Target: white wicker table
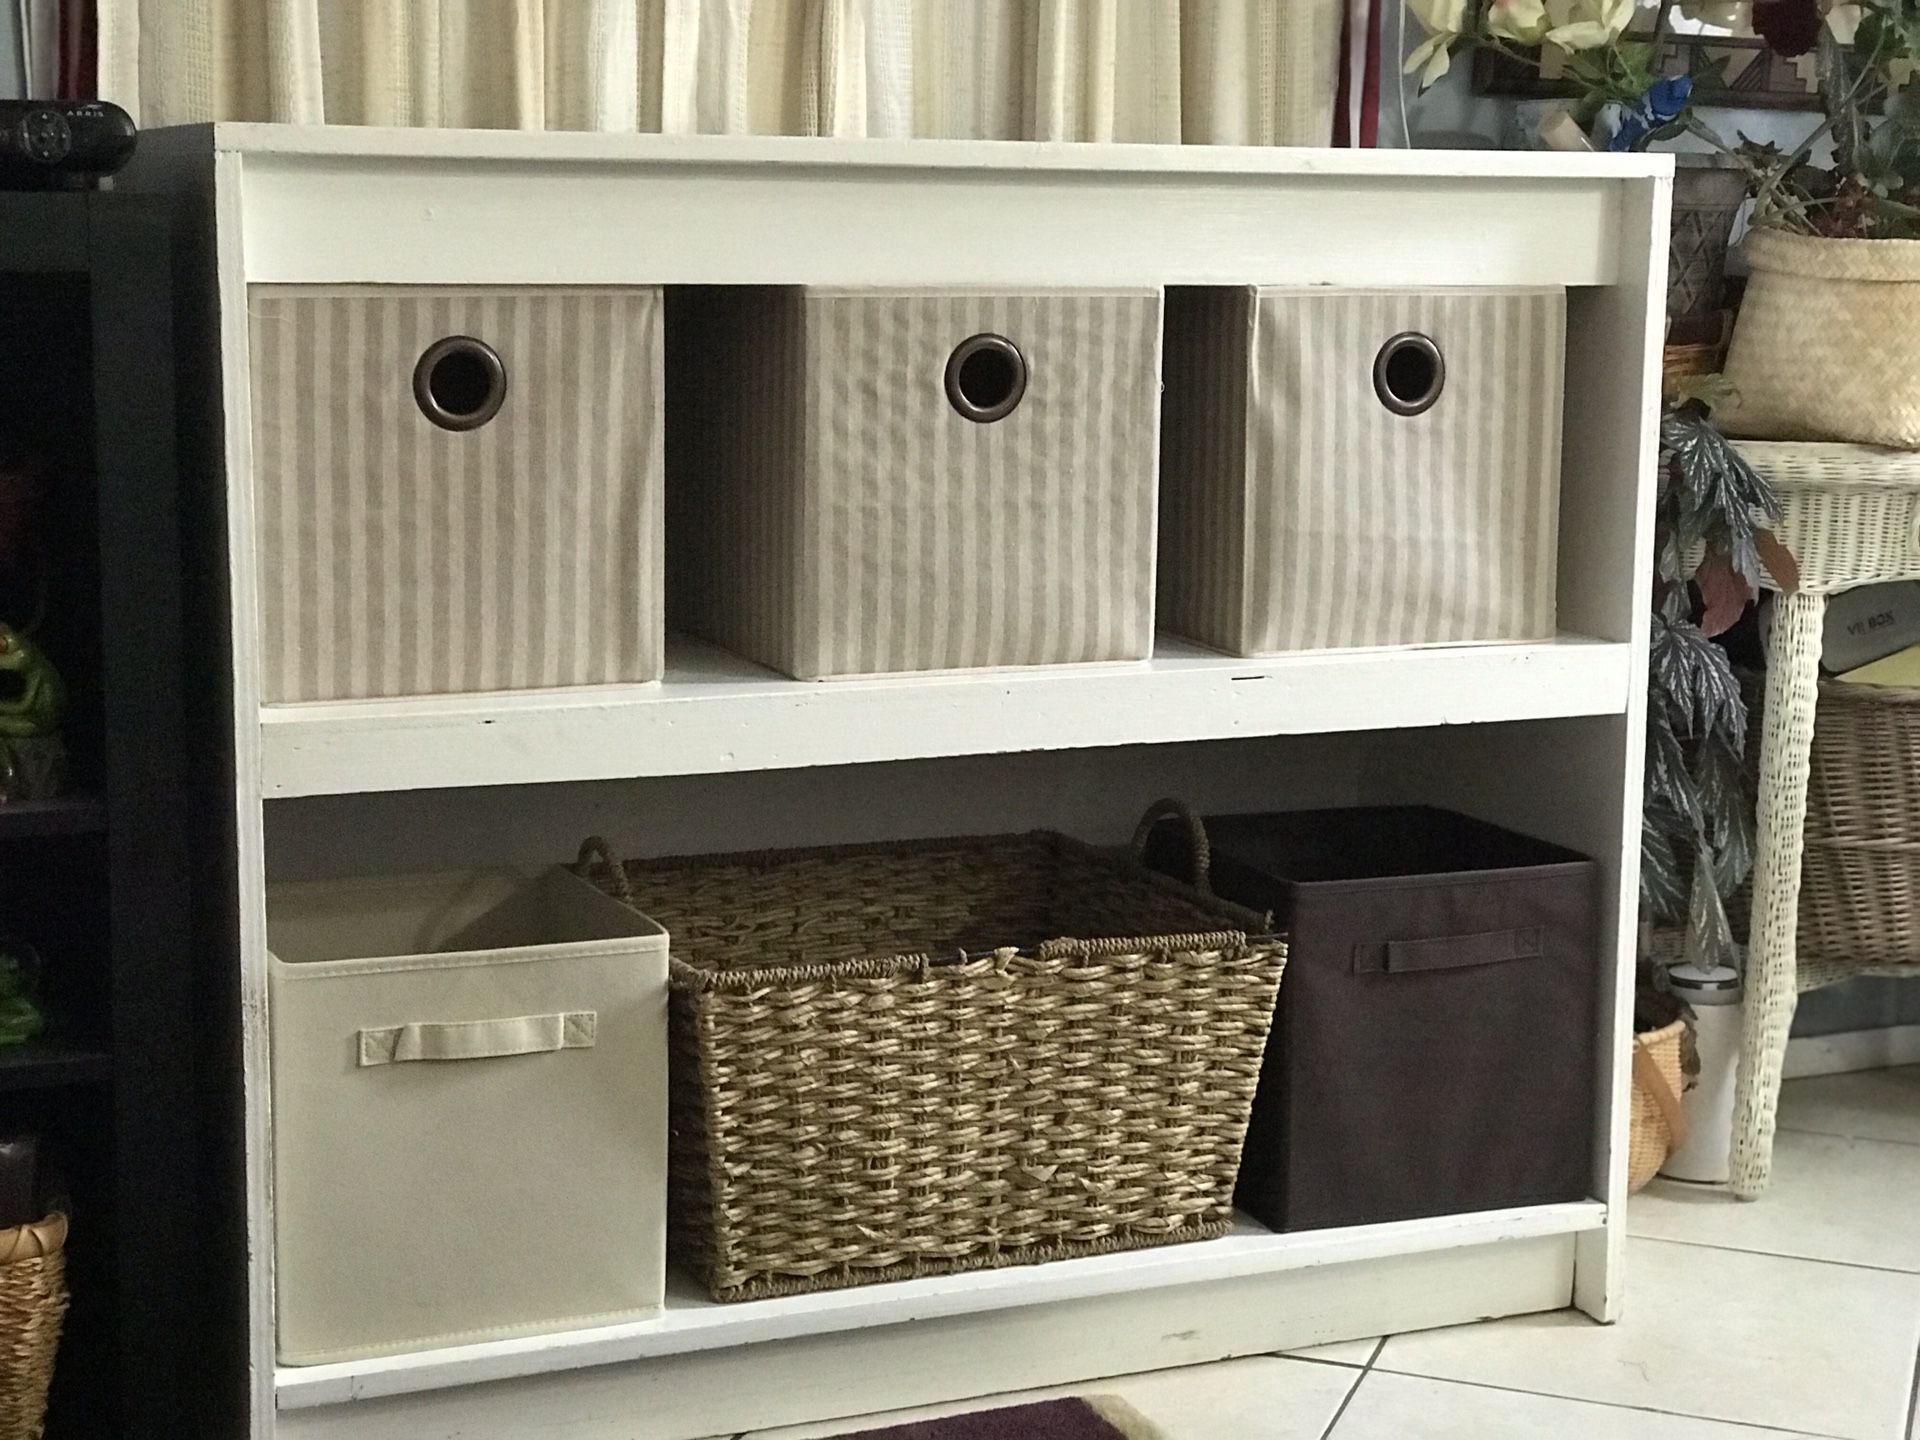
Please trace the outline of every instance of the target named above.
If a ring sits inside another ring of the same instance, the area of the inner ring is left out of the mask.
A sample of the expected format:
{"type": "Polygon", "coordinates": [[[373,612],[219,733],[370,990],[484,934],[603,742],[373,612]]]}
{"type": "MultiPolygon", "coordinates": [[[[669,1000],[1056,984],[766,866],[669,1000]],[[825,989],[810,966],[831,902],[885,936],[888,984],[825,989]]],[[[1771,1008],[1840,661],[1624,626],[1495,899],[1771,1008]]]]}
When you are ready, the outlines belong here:
{"type": "Polygon", "coordinates": [[[1798,994],[1862,972],[1852,956],[1796,955],[1803,835],[1824,619],[1829,595],[1881,582],[1920,578],[1920,453],[1851,445],[1744,441],[1738,448],[1776,487],[1783,513],[1777,533],[1799,562],[1800,586],[1777,600],[1770,643],[1759,771],[1758,828],[1743,1030],[1732,1146],[1731,1188],[1742,1198],[1755,1198],[1767,1189],[1783,1062],[1798,994]]]}

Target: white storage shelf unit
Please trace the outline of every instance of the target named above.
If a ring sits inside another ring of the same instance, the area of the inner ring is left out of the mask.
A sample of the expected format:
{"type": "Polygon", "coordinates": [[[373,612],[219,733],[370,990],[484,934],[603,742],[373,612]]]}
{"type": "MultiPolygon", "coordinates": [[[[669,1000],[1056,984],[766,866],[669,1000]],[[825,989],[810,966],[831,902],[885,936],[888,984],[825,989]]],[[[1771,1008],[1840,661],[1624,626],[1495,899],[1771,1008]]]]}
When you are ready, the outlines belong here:
{"type": "Polygon", "coordinates": [[[1657,158],[396,131],[226,125],[148,133],[123,184],[177,194],[196,253],[211,411],[209,469],[224,476],[237,849],[236,1010],[244,1035],[252,1434],[262,1440],[688,1438],[1567,1305],[1607,1322],[1621,1306],[1630,1012],[1651,519],[1671,162],[1657,158]],[[264,884],[283,877],[563,856],[583,832],[603,829],[634,854],[1052,826],[1108,841],[1163,789],[1213,809],[1416,799],[1455,806],[1595,855],[1607,878],[1598,1118],[1589,1201],[1283,1236],[1250,1225],[1212,1242],[724,1307],[680,1290],[659,1320],[363,1362],[275,1368],[264,884]],[[1239,285],[1253,284],[1568,286],[1570,312],[1556,640],[1539,643],[1235,660],[1166,640],[1144,666],[809,683],[781,679],[702,645],[674,645],[660,685],[452,698],[261,705],[245,296],[251,284],[1239,285]]]}

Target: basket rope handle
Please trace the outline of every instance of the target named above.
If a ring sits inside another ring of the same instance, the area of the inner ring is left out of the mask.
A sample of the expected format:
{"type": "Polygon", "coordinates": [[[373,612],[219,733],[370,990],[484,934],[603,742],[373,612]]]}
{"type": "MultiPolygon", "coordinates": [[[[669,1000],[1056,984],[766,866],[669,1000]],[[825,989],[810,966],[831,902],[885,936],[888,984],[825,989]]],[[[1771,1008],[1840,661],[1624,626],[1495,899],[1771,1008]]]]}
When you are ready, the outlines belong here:
{"type": "Polygon", "coordinates": [[[1136,863],[1143,863],[1147,845],[1152,832],[1162,823],[1170,820],[1178,822],[1186,829],[1192,862],[1189,883],[1202,894],[1211,895],[1210,876],[1210,846],[1203,822],[1191,808],[1176,798],[1163,798],[1149,806],[1137,825],[1130,847],[1132,857],[1136,863]]]}
{"type": "Polygon", "coordinates": [[[1686,1144],[1689,1132],[1688,1116],[1683,1104],[1662,1072],[1643,1036],[1636,1036],[1633,1043],[1632,1072],[1634,1081],[1654,1102],[1670,1133],[1670,1154],[1686,1144]]]}
{"type": "Polygon", "coordinates": [[[633,902],[633,893],[624,865],[615,853],[607,840],[599,836],[590,836],[582,842],[575,867],[586,879],[596,862],[605,870],[612,893],[620,901],[631,906],[633,902]]]}

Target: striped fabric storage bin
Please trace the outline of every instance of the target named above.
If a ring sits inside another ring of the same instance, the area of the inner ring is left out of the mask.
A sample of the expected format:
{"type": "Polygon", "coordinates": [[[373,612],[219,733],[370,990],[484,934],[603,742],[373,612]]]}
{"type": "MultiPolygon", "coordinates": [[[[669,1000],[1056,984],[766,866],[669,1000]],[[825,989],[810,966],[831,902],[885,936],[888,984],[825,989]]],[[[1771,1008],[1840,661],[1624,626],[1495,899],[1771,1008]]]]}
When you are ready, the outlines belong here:
{"type": "Polygon", "coordinates": [[[263,697],[270,703],[505,690],[658,680],[663,663],[663,305],[659,289],[332,287],[254,286],[249,299],[263,697]]]}
{"type": "Polygon", "coordinates": [[[1005,294],[760,287],[674,292],[670,299],[671,623],[800,679],[1027,665],[1144,660],[1151,654],[1161,301],[1158,290],[1005,294]]]}
{"type": "Polygon", "coordinates": [[[1162,465],[1159,616],[1162,627],[1232,654],[1542,639],[1555,635],[1557,538],[1565,343],[1565,297],[1560,289],[1363,291],[1258,287],[1173,290],[1166,299],[1167,394],[1162,465]]]}

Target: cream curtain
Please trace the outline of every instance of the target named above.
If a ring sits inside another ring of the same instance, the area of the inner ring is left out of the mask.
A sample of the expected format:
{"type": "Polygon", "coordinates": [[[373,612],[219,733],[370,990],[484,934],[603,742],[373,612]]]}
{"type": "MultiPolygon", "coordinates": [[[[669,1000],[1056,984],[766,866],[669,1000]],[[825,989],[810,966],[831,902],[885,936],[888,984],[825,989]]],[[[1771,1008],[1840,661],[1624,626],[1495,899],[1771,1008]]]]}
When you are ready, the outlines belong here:
{"type": "Polygon", "coordinates": [[[389,125],[1267,144],[1325,144],[1330,136],[1344,0],[98,0],[100,91],[148,126],[217,119],[389,125]]]}

